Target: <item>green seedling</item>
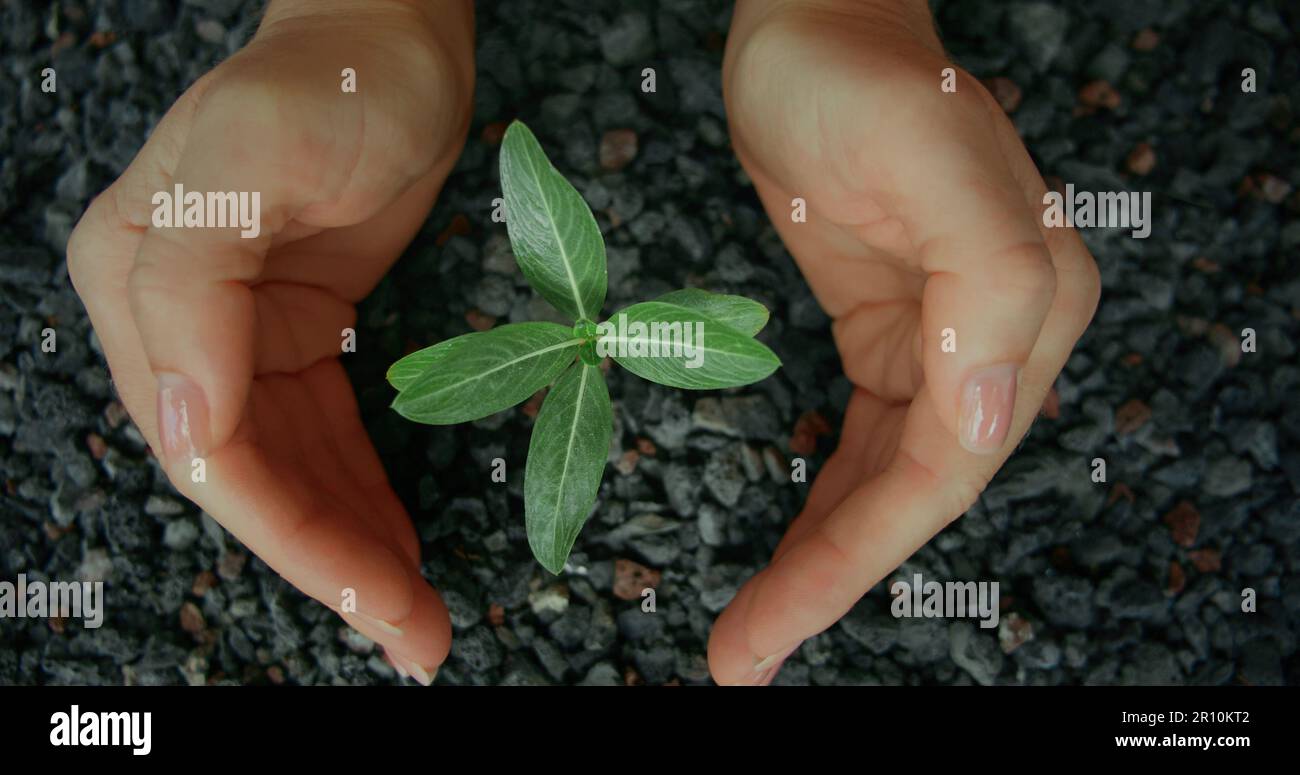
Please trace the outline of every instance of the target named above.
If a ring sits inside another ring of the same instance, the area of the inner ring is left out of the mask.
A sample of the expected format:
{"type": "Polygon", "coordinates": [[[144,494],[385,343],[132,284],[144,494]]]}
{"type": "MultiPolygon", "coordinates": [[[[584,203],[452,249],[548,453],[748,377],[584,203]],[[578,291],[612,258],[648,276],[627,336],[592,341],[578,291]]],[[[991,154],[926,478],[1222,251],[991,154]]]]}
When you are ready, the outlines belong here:
{"type": "Polygon", "coordinates": [[[571,327],[549,322],[514,323],[453,338],[405,356],[390,367],[386,378],[398,392],[391,407],[408,420],[440,426],[477,420],[523,402],[542,388],[550,386],[533,426],[526,462],[524,490],[526,531],[535,558],[552,573],[560,574],[583,525],[592,513],[610,449],[613,424],[609,394],[600,365],[605,355],[642,378],[680,389],[715,389],[747,385],[766,378],[781,365],[774,353],[753,337],[768,322],[768,309],[747,298],[688,288],[627,307],[597,325],[607,290],[607,270],[604,241],[592,212],[575,188],[553,167],[529,128],[515,120],[505,134],[499,159],[508,232],[514,255],[527,281],[553,306],[575,322],[571,327]]]}

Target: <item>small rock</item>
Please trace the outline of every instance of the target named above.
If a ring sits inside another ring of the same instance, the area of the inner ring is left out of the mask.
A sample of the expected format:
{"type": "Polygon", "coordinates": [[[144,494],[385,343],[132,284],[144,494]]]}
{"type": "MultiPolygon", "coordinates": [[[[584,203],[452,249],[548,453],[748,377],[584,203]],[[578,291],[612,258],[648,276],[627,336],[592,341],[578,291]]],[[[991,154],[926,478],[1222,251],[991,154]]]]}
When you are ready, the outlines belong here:
{"type": "Polygon", "coordinates": [[[1041,415],[1047,419],[1059,419],[1060,415],[1060,399],[1059,394],[1053,385],[1046,397],[1040,410],[1041,415]]]}
{"type": "Polygon", "coordinates": [[[570,596],[568,587],[562,584],[553,584],[530,593],[528,599],[530,607],[534,614],[547,619],[557,617],[565,612],[569,605],[570,596]]]}
{"type": "Polygon", "coordinates": [[[691,420],[695,429],[723,434],[738,438],[774,441],[780,434],[776,409],[766,397],[761,395],[750,395],[719,398],[702,398],[696,402],[691,420]]]}
{"type": "Polygon", "coordinates": [[[219,560],[217,568],[217,575],[222,579],[228,581],[233,581],[239,578],[247,561],[247,555],[241,552],[235,551],[227,551],[219,560]]]}
{"type": "Polygon", "coordinates": [[[623,66],[639,62],[650,56],[653,45],[653,37],[650,22],[644,13],[633,11],[624,14],[601,31],[600,38],[600,48],[606,60],[612,65],[623,66]]]}
{"type": "Polygon", "coordinates": [[[202,613],[195,603],[191,602],[186,602],[181,606],[179,617],[181,627],[186,632],[196,637],[202,634],[206,627],[206,622],[202,613]]]}
{"type": "Polygon", "coordinates": [[[176,519],[168,522],[164,530],[163,539],[164,545],[173,550],[182,551],[189,548],[199,539],[199,529],[191,519],[176,519]]]}
{"type": "Polygon", "coordinates": [[[1019,86],[1009,78],[999,76],[987,79],[983,82],[985,86],[1006,113],[1011,114],[1018,108],[1022,100],[1022,92],[1019,86]]]}
{"type": "Polygon", "coordinates": [[[1222,556],[1219,550],[1212,548],[1206,548],[1204,549],[1194,550],[1187,553],[1194,567],[1201,573],[1213,573],[1218,572],[1221,568],[1222,560],[1222,556]]]}
{"type": "Polygon", "coordinates": [[[1013,612],[1001,617],[999,624],[999,643],[1003,653],[1010,654],[1022,645],[1034,638],[1034,631],[1032,623],[1018,614],[1013,612]]]}
{"type": "Polygon", "coordinates": [[[797,421],[789,442],[789,448],[792,453],[801,456],[809,456],[815,454],[817,446],[817,437],[831,433],[831,428],[822,415],[813,409],[801,414],[797,421]]]}
{"type": "Polygon", "coordinates": [[[1018,51],[1023,52],[1031,65],[1040,72],[1045,72],[1061,51],[1070,21],[1069,13],[1052,3],[1040,2],[1029,2],[1016,5],[1007,15],[1009,31],[1018,51]]]}
{"type": "Polygon", "coordinates": [[[722,546],[726,544],[727,512],[711,503],[704,503],[699,506],[697,517],[700,540],[707,546],[722,546]]]}
{"type": "Polygon", "coordinates": [[[1199,529],[1201,517],[1198,510],[1189,502],[1184,500],[1164,516],[1163,520],[1170,530],[1172,539],[1178,546],[1191,547],[1195,542],[1199,529]]]}
{"type": "Polygon", "coordinates": [[[497,323],[497,318],[493,316],[485,314],[476,309],[471,309],[465,313],[465,319],[472,329],[479,332],[490,330],[497,323]]]}
{"type": "Polygon", "coordinates": [[[1160,41],[1160,34],[1151,28],[1143,28],[1136,33],[1131,43],[1131,47],[1136,51],[1147,52],[1154,50],[1158,45],[1160,41]]]}
{"type": "Polygon", "coordinates": [[[1174,597],[1181,593],[1186,585],[1186,575],[1181,565],[1175,561],[1171,561],[1169,565],[1167,581],[1165,592],[1167,596],[1174,597]]]}
{"type": "Polygon", "coordinates": [[[86,445],[94,460],[102,460],[107,452],[107,445],[104,439],[96,433],[89,433],[86,438],[86,445]]]}
{"type": "Polygon", "coordinates": [[[1135,432],[1150,420],[1152,412],[1149,406],[1137,399],[1132,399],[1118,408],[1115,414],[1115,432],[1119,435],[1128,435],[1135,432]]]}
{"type": "Polygon", "coordinates": [[[738,442],[713,453],[705,467],[704,482],[711,494],[724,506],[731,507],[736,505],[746,484],[746,478],[743,468],[743,453],[740,448],[742,444],[738,442]]]}
{"type": "Polygon", "coordinates": [[[180,514],[184,512],[184,506],[175,499],[157,494],[148,496],[144,508],[145,513],[157,517],[168,517],[180,514]]]}
{"type": "Polygon", "coordinates": [[[954,662],[969,673],[980,684],[986,686],[993,685],[1002,668],[1004,660],[1003,654],[994,638],[980,631],[976,626],[966,623],[955,623],[950,628],[950,654],[954,662]]]}
{"type": "Polygon", "coordinates": [[[1242,458],[1231,457],[1217,461],[1206,470],[1202,486],[1205,492],[1218,497],[1231,497],[1250,490],[1252,483],[1252,470],[1250,464],[1242,458]]]}
{"type": "Polygon", "coordinates": [[[639,458],[639,453],[636,449],[625,450],[614,465],[615,467],[622,475],[630,475],[635,471],[639,458]]]}
{"type": "Polygon", "coordinates": [[[1136,175],[1143,176],[1148,175],[1154,169],[1156,162],[1156,156],[1152,147],[1149,143],[1143,142],[1136,145],[1126,158],[1126,167],[1128,171],[1136,175]]]}
{"type": "Polygon", "coordinates": [[[661,573],[628,559],[617,559],[615,563],[615,570],[613,592],[616,597],[623,600],[639,600],[644,589],[657,587],[661,579],[661,573]]]}
{"type": "Polygon", "coordinates": [[[1111,84],[1104,80],[1094,80],[1084,85],[1079,92],[1078,98],[1084,114],[1093,112],[1099,109],[1116,110],[1120,105],[1122,100],[1119,94],[1111,84]]]}
{"type": "Polygon", "coordinates": [[[618,171],[627,166],[636,156],[638,152],[638,140],[636,132],[630,129],[612,129],[603,134],[599,149],[599,161],[601,168],[610,171],[618,171]]]}
{"type": "Polygon", "coordinates": [[[211,19],[204,19],[198,21],[195,25],[195,31],[199,38],[209,43],[216,44],[220,44],[224,42],[226,31],[225,27],[219,22],[211,19]]]}

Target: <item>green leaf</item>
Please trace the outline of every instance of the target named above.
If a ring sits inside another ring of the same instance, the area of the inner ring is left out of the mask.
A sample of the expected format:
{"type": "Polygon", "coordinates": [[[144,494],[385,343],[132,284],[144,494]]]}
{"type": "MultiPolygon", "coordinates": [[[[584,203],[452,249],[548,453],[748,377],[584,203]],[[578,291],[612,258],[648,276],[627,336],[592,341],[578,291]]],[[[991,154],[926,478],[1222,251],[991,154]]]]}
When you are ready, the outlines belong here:
{"type": "Polygon", "coordinates": [[[386,377],[391,386],[399,391],[403,391],[409,384],[445,358],[452,348],[435,345],[410,353],[391,365],[387,373],[386,377]]]}
{"type": "Polygon", "coordinates": [[[526,529],[530,546],[537,560],[554,574],[560,573],[576,539],[596,500],[610,445],[613,423],[609,394],[599,367],[576,363],[565,372],[546,396],[533,427],[526,464],[524,488],[526,529]]]}
{"type": "Polygon", "coordinates": [[[557,309],[575,319],[596,319],[604,303],[607,287],[607,267],[604,242],[592,213],[580,194],[551,164],[531,131],[519,121],[514,121],[508,128],[503,140],[500,157],[500,175],[505,203],[507,227],[514,254],[524,275],[532,286],[557,309]]]}
{"type": "Polygon", "coordinates": [[[700,289],[691,288],[675,291],[659,297],[655,301],[674,304],[700,312],[709,318],[750,336],[756,335],[768,322],[770,312],[761,304],[743,296],[713,293],[700,289]]]}
{"type": "Polygon", "coordinates": [[[597,342],[597,353],[611,357],[628,370],[648,380],[673,387],[692,389],[713,389],[746,385],[767,377],[782,364],[776,355],[762,343],[697,311],[675,304],[651,300],[625,308],[601,325],[602,333],[597,342]],[[659,348],[657,354],[647,346],[652,343],[659,348]],[[687,337],[686,322],[692,324],[687,337]]]}
{"type": "Polygon", "coordinates": [[[554,323],[529,322],[501,326],[487,331],[462,335],[409,355],[393,365],[389,372],[389,381],[401,391],[392,404],[392,408],[407,419],[428,424],[452,424],[479,419],[520,403],[554,380],[575,357],[580,341],[573,337],[571,329],[554,323]]]}

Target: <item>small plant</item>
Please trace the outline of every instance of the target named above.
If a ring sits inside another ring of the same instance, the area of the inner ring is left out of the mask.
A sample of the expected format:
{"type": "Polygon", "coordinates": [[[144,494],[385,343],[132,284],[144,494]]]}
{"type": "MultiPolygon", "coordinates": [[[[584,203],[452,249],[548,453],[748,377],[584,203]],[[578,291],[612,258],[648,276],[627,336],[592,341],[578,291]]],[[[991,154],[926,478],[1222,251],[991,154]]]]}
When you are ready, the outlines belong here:
{"type": "Polygon", "coordinates": [[[602,324],[596,324],[608,288],[604,241],[592,213],[576,189],[552,166],[530,129],[515,120],[505,134],[499,159],[508,232],[514,255],[527,281],[551,304],[574,321],[572,328],[549,322],[515,323],[459,336],[407,355],[392,365],[386,377],[398,393],[391,407],[408,420],[441,426],[479,419],[520,403],[554,382],[537,415],[527,454],[524,489],[526,531],[533,554],[551,572],[558,575],[595,503],[610,448],[613,424],[610,400],[600,363],[605,355],[644,379],[683,389],[714,389],[746,385],[768,377],[781,363],[774,353],[752,337],[767,323],[768,309],[747,298],[688,288],[624,308],[602,324]]]}

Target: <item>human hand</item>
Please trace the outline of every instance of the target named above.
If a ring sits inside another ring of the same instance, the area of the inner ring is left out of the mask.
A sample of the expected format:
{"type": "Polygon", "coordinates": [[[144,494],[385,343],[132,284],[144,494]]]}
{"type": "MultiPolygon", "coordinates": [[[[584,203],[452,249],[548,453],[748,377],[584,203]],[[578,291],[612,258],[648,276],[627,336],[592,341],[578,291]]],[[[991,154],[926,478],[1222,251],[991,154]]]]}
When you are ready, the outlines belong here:
{"type": "Polygon", "coordinates": [[[296,587],[335,610],[354,628],[381,644],[398,670],[428,684],[450,648],[450,625],[445,605],[420,574],[418,538],[364,430],[349,382],[337,358],[356,303],[372,289],[420,227],[465,142],[473,87],[473,8],[469,0],[439,3],[437,20],[417,3],[402,0],[274,0],[251,43],[195,83],[166,114],[130,166],[87,210],[68,242],[68,270],[95,327],[123,402],[175,485],[296,587]],[[261,234],[245,240],[235,228],[159,228],[154,225],[155,195],[179,185],[187,192],[259,192],[261,234]],[[344,92],[344,68],[355,70],[356,92],[344,92]]]}
{"type": "Polygon", "coordinates": [[[1100,279],[1090,254],[1073,229],[1044,227],[1040,216],[1045,186],[1010,121],[980,83],[958,68],[956,93],[940,91],[946,61],[923,0],[741,0],[737,5],[724,65],[724,90],[734,147],[773,222],[828,315],[846,374],[855,387],[846,412],[839,447],[826,463],[768,567],[744,585],[716,623],[709,642],[709,665],[719,684],[770,683],[782,661],[804,640],[831,626],[871,587],[970,507],[1025,433],[1097,305],[1100,279]],[[792,221],[792,199],[806,200],[806,223],[792,221]],[[951,329],[956,351],[944,352],[944,329],[951,329]]]}

